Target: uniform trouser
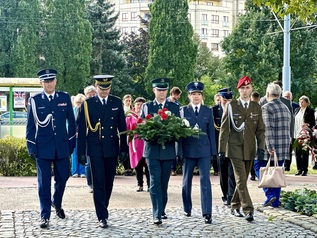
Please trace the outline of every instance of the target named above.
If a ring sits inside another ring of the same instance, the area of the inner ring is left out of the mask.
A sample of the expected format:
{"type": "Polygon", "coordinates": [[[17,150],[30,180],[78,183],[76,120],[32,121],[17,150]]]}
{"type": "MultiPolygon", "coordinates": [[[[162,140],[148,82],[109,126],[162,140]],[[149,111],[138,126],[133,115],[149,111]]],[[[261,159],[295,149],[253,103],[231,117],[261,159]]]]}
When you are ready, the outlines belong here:
{"type": "Polygon", "coordinates": [[[196,158],[185,158],[183,166],[183,174],[182,195],[184,210],[185,213],[191,213],[192,207],[192,201],[191,197],[192,185],[193,172],[196,165],[198,166],[200,177],[200,185],[201,203],[202,215],[212,215],[212,195],[211,191],[210,172],[211,163],[210,162],[210,156],[206,157],[196,158]]]}
{"type": "Polygon", "coordinates": [[[111,157],[107,158],[90,156],[91,169],[93,186],[93,195],[96,213],[98,220],[107,219],[109,215],[108,212],[108,206],[112,191],[114,178],[116,173],[117,157],[111,157]]]}
{"type": "Polygon", "coordinates": [[[213,156],[211,157],[211,161],[213,168],[214,172],[217,173],[219,172],[219,167],[217,159],[217,156],[213,156]]]}
{"type": "Polygon", "coordinates": [[[290,146],[289,155],[289,160],[287,159],[284,160],[284,166],[286,170],[289,170],[291,166],[292,160],[292,158],[293,144],[295,140],[293,137],[292,142],[290,146]]]}
{"type": "Polygon", "coordinates": [[[220,184],[223,195],[223,200],[227,202],[227,204],[231,204],[231,199],[232,199],[236,184],[235,181],[233,169],[232,164],[229,158],[223,156],[223,158],[219,157],[219,161],[218,161],[220,173],[220,184]]]}
{"type": "Polygon", "coordinates": [[[306,172],[307,174],[308,168],[309,152],[308,150],[306,151],[300,149],[296,149],[295,151],[296,159],[297,168],[298,172],[306,172]]]}
{"type": "Polygon", "coordinates": [[[42,219],[50,219],[51,209],[52,202],[57,210],[62,207],[62,199],[65,189],[66,183],[69,177],[69,171],[70,161],[68,157],[60,159],[55,158],[54,160],[46,159],[36,159],[37,167],[38,188],[38,192],[40,203],[40,215],[42,219]],[[54,192],[51,198],[51,168],[53,162],[54,168],[54,192]]]}
{"type": "MultiPolygon", "coordinates": [[[[281,188],[263,188],[263,190],[267,199],[266,201],[268,201],[272,198],[275,197],[276,199],[272,204],[273,207],[277,207],[279,206],[279,202],[281,190],[281,188]]],[[[267,161],[265,160],[260,161],[258,160],[254,160],[254,169],[257,177],[260,179],[260,168],[262,167],[266,167],[267,163],[267,161]]],[[[278,165],[280,166],[283,166],[284,161],[278,161],[278,165]]],[[[274,165],[274,161],[271,161],[271,166],[273,166],[274,165]]]]}
{"type": "Polygon", "coordinates": [[[244,214],[253,213],[254,209],[251,198],[248,191],[247,184],[248,176],[250,172],[252,161],[253,160],[244,160],[241,158],[231,158],[236,184],[236,186],[231,203],[231,208],[234,209],[239,209],[241,206],[243,210],[244,214]]]}
{"type": "Polygon", "coordinates": [[[150,176],[150,195],[152,204],[153,216],[154,219],[161,219],[161,216],[165,214],[165,210],[168,199],[168,195],[167,192],[171,169],[172,159],[164,160],[157,159],[147,158],[148,167],[150,176]]]}
{"type": "Polygon", "coordinates": [[[87,156],[87,163],[85,165],[85,174],[86,172],[87,185],[91,186],[92,184],[92,180],[91,169],[90,162],[90,158],[91,157],[87,156]]]}
{"type": "Polygon", "coordinates": [[[147,186],[149,187],[150,183],[150,180],[148,167],[144,157],[142,157],[138,164],[135,168],[136,175],[137,181],[138,186],[143,186],[144,181],[143,180],[143,168],[145,168],[144,170],[145,173],[147,186]]]}

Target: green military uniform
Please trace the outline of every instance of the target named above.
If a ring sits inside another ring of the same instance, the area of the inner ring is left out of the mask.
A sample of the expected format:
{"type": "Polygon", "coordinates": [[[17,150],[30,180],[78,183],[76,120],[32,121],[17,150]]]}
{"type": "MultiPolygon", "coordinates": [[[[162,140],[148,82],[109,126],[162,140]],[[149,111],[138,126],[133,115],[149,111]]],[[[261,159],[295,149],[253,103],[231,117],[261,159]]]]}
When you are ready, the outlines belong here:
{"type": "Polygon", "coordinates": [[[238,209],[242,206],[244,214],[253,213],[254,209],[247,187],[247,179],[252,165],[252,161],[256,156],[256,148],[264,149],[265,145],[265,127],[263,123],[261,105],[251,101],[247,109],[245,109],[239,98],[238,100],[234,100],[229,104],[227,106],[223,116],[219,138],[219,152],[225,152],[225,156],[230,158],[233,166],[236,183],[235,191],[231,203],[232,209],[238,209]]]}

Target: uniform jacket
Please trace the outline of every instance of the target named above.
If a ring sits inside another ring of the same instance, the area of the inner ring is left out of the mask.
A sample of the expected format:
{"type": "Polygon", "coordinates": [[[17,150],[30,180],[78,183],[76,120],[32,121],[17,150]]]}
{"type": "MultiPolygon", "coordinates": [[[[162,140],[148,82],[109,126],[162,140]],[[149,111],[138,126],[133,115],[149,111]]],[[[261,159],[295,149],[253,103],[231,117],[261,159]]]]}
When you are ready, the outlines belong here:
{"type": "MultiPolygon", "coordinates": [[[[138,164],[142,157],[144,149],[144,141],[141,139],[136,139],[137,135],[136,134],[132,141],[129,142],[129,153],[131,168],[135,168],[138,164]]],[[[132,112],[128,114],[126,118],[126,124],[127,130],[129,130],[133,129],[133,127],[137,125],[137,120],[138,122],[139,117],[136,113],[132,112]]]]}
{"type": "Polygon", "coordinates": [[[87,127],[84,111],[84,102],[82,105],[79,112],[78,121],[78,156],[85,155],[87,144],[87,154],[91,157],[117,157],[120,152],[128,152],[126,135],[122,135],[118,136],[118,133],[126,130],[125,116],[121,99],[112,95],[108,95],[107,104],[104,106],[97,96],[90,98],[86,100],[88,108],[89,117],[92,128],[95,128],[96,125],[100,120],[101,126],[94,132],[87,127]]]}
{"type": "MultiPolygon", "coordinates": [[[[144,152],[143,156],[146,158],[157,159],[174,159],[176,156],[175,146],[175,142],[169,142],[165,144],[165,149],[162,149],[162,146],[156,143],[146,141],[145,144],[144,152]]],[[[153,115],[158,112],[159,108],[159,106],[155,100],[154,101],[143,104],[142,109],[142,118],[144,118],[149,114],[153,115]]],[[[178,117],[180,117],[179,111],[179,107],[177,104],[170,102],[166,101],[163,108],[167,108],[173,114],[178,117]]]]}
{"type": "Polygon", "coordinates": [[[202,132],[206,133],[206,135],[199,135],[199,138],[189,137],[181,139],[181,142],[182,156],[186,158],[194,158],[209,157],[217,154],[216,147],[215,132],[214,125],[214,121],[212,109],[205,105],[201,105],[198,116],[195,115],[194,110],[191,105],[189,105],[181,108],[181,115],[189,121],[191,127],[195,127],[196,123],[202,132]]]}
{"type": "Polygon", "coordinates": [[[258,103],[251,101],[247,110],[241,105],[241,101],[238,99],[234,99],[227,105],[223,117],[220,131],[219,140],[219,152],[226,152],[226,157],[231,158],[241,158],[245,160],[253,160],[256,156],[256,139],[257,141],[257,147],[264,150],[265,146],[265,127],[263,122],[261,106],[258,103]],[[241,132],[237,132],[232,126],[231,120],[228,115],[228,105],[230,104],[232,108],[233,122],[238,128],[245,121],[245,129],[241,132]]]}
{"type": "Polygon", "coordinates": [[[223,109],[221,105],[216,105],[212,107],[214,120],[215,133],[216,143],[216,147],[218,151],[219,141],[219,135],[221,123],[221,121],[223,113],[223,109]]]}
{"type": "Polygon", "coordinates": [[[30,154],[36,154],[36,157],[42,159],[49,159],[53,160],[55,157],[55,152],[56,150],[58,159],[68,157],[70,154],[70,150],[75,149],[76,137],[76,128],[74,115],[70,97],[68,93],[56,91],[53,101],[51,103],[44,92],[38,94],[33,97],[34,101],[30,99],[28,107],[28,116],[26,130],[26,136],[28,152],[30,154]],[[41,126],[38,124],[45,120],[50,113],[53,117],[41,126]],[[38,121],[34,118],[34,114],[38,117],[38,121]]]}
{"type": "Polygon", "coordinates": [[[275,99],[265,104],[262,108],[262,113],[263,119],[265,126],[265,138],[267,151],[266,149],[264,157],[266,161],[269,157],[268,150],[274,149],[276,152],[278,160],[282,160],[289,159],[289,148],[291,140],[289,133],[291,125],[290,120],[291,122],[291,114],[287,107],[282,103],[280,99],[275,99]]]}
{"type": "MultiPolygon", "coordinates": [[[[313,128],[315,125],[315,119],[314,110],[313,110],[308,107],[305,110],[303,118],[303,122],[306,123],[307,123],[311,126],[308,127],[313,128]]],[[[295,116],[297,115],[300,109],[300,107],[299,107],[295,109],[295,116]]]]}

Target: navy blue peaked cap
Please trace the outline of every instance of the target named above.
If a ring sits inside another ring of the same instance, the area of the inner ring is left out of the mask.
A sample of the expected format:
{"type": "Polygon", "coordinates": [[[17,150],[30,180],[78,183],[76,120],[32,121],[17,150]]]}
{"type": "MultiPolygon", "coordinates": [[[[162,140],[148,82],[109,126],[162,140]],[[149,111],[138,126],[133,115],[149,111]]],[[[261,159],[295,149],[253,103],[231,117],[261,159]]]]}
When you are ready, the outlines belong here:
{"type": "Polygon", "coordinates": [[[233,94],[230,87],[225,88],[221,89],[218,91],[219,92],[217,93],[221,96],[225,99],[232,99],[233,95],[233,94]]]}
{"type": "Polygon", "coordinates": [[[45,81],[54,80],[56,78],[57,72],[55,69],[43,69],[39,71],[38,71],[37,75],[41,81],[45,81]]]}
{"type": "Polygon", "coordinates": [[[189,93],[196,92],[203,92],[204,86],[205,85],[201,82],[189,82],[191,83],[187,84],[186,89],[189,93]]]}

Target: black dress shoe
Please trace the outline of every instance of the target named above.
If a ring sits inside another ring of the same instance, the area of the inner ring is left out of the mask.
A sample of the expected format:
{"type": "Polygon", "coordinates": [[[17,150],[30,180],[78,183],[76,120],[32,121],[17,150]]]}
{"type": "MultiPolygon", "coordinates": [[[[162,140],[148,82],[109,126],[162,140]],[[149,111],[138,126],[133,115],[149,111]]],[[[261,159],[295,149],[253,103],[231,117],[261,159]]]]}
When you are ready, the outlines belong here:
{"type": "Polygon", "coordinates": [[[63,209],[61,207],[60,209],[56,209],[56,214],[59,218],[64,219],[65,219],[65,213],[63,209]]]}
{"type": "Polygon", "coordinates": [[[245,218],[246,220],[250,222],[254,220],[253,214],[252,213],[248,213],[245,218]]]}
{"type": "Polygon", "coordinates": [[[239,209],[231,209],[231,214],[237,217],[243,217],[243,216],[240,211],[239,209]]]}
{"type": "Polygon", "coordinates": [[[158,225],[162,224],[162,220],[160,219],[154,219],[153,224],[158,225]]]}
{"type": "Polygon", "coordinates": [[[161,219],[166,219],[169,218],[165,215],[167,214],[163,214],[161,217],[161,219]]]}
{"type": "Polygon", "coordinates": [[[303,176],[307,176],[307,172],[304,172],[300,175],[303,176]]]}
{"type": "Polygon", "coordinates": [[[99,227],[102,228],[107,228],[108,227],[107,220],[108,219],[103,219],[99,221],[99,227]]]}
{"type": "Polygon", "coordinates": [[[42,219],[41,221],[40,228],[48,228],[49,224],[49,219],[42,219]]]}
{"type": "Polygon", "coordinates": [[[302,171],[298,171],[295,175],[297,176],[302,174],[302,171]]]}
{"type": "Polygon", "coordinates": [[[191,215],[191,213],[190,212],[186,213],[188,212],[184,212],[184,214],[185,216],[190,217],[191,215]]]}
{"type": "Polygon", "coordinates": [[[143,190],[143,186],[139,186],[138,190],[135,191],[139,192],[142,192],[143,190]]]}
{"type": "Polygon", "coordinates": [[[212,222],[211,215],[204,215],[205,224],[211,224],[212,222]]]}
{"type": "Polygon", "coordinates": [[[251,175],[250,180],[255,181],[256,180],[255,175],[251,175]]]}

